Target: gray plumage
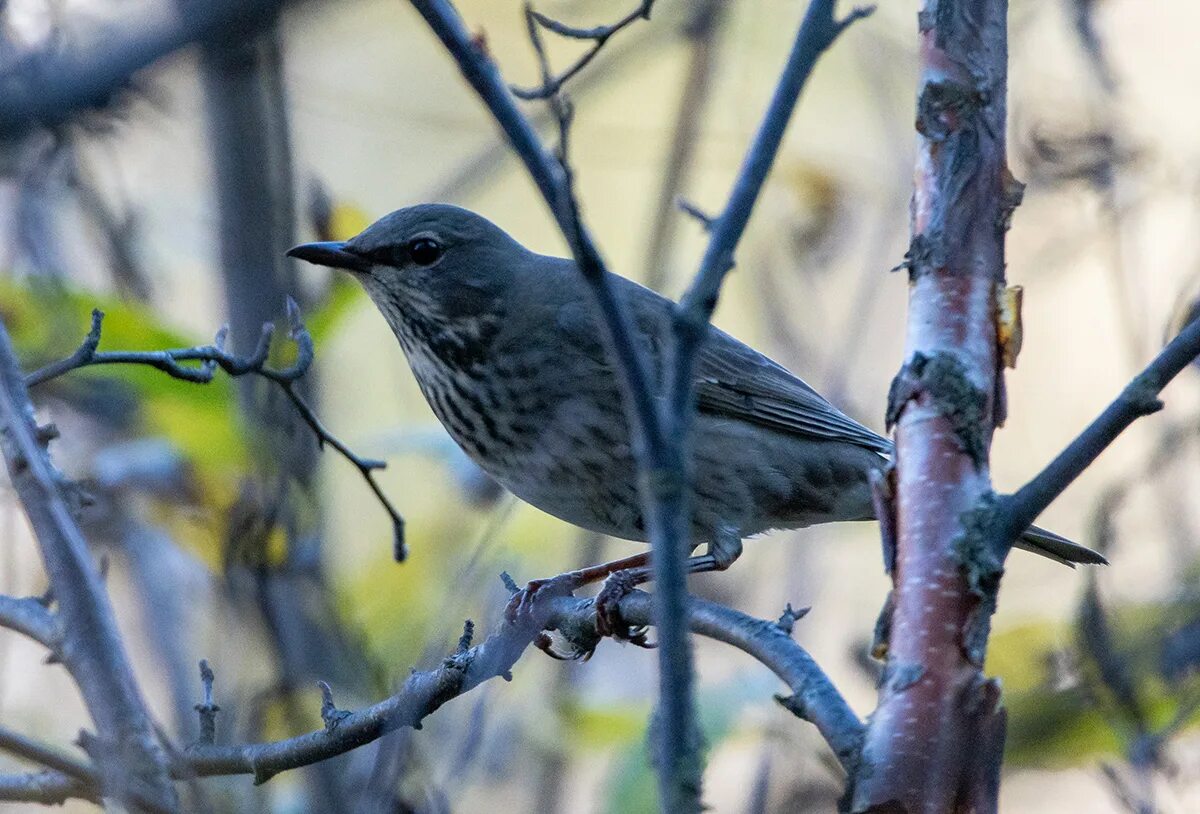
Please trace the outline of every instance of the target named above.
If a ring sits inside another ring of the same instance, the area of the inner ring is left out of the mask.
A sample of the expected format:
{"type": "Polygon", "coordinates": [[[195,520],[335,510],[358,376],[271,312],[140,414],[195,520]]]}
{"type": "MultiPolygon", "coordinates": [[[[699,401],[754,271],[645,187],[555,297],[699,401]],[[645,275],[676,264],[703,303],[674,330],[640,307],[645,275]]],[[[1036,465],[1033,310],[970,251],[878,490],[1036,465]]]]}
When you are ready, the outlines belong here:
{"type": "MultiPolygon", "coordinates": [[[[634,541],[647,539],[637,492],[637,474],[617,376],[603,345],[590,294],[573,261],[535,254],[479,215],[448,205],[421,205],[392,212],[346,243],[309,244],[292,250],[294,256],[353,272],[392,328],[433,411],[459,445],[502,485],[534,506],[581,527],[634,541]]],[[[873,517],[868,474],[885,466],[891,443],[847,416],[784,367],[716,328],[709,328],[695,363],[697,408],[692,449],[693,539],[737,552],[739,539],[770,530],[873,517]]],[[[633,321],[636,339],[661,389],[670,334],[670,301],[632,281],[613,275],[611,281],[633,321]]],[[[1061,561],[1095,562],[1098,555],[1052,534],[1032,529],[1023,544],[1061,561]]]]}

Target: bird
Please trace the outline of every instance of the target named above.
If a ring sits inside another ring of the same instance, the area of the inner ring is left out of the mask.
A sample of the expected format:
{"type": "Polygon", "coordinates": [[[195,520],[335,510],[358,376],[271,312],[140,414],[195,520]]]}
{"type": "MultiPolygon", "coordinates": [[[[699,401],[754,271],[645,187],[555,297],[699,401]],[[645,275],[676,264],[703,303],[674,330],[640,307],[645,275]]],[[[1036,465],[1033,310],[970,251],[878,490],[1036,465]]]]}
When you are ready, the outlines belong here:
{"type": "MultiPolygon", "coordinates": [[[[522,500],[571,524],[617,538],[648,543],[633,439],[622,398],[621,375],[610,358],[587,283],[573,260],[533,253],[491,221],[469,210],[446,204],[420,204],[385,215],[351,240],[308,243],[289,249],[288,256],[348,272],[359,281],[392,330],[429,405],[454,441],[488,474],[522,500]]],[[[741,554],[743,540],[769,531],[876,518],[870,479],[889,465],[893,443],[843,413],[787,368],[712,325],[698,346],[694,380],[696,413],[690,447],[691,540],[707,552],[688,561],[691,571],[724,570],[741,554]]],[[[660,398],[665,388],[674,302],[635,282],[606,270],[611,286],[628,315],[634,339],[660,398]]],[[[1015,544],[1065,564],[1105,562],[1099,553],[1033,526],[1015,544]]],[[[583,570],[595,579],[648,561],[644,554],[583,570]]]]}

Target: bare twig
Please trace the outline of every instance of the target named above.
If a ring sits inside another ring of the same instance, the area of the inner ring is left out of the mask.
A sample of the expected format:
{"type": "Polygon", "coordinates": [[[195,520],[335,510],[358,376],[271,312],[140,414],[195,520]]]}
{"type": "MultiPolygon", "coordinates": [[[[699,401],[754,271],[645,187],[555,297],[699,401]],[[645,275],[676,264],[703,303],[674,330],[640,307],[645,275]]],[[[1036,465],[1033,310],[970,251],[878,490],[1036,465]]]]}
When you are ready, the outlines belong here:
{"type": "MultiPolygon", "coordinates": [[[[652,26],[634,30],[605,48],[593,63],[590,70],[575,77],[571,82],[572,97],[577,100],[593,93],[599,88],[613,84],[638,64],[640,58],[675,40],[675,33],[658,26],[652,26]]],[[[514,155],[509,145],[499,138],[490,142],[454,169],[448,178],[441,180],[426,193],[416,197],[426,200],[461,200],[473,190],[479,189],[489,184],[514,155]]],[[[540,108],[532,112],[531,120],[537,130],[544,132],[555,123],[553,112],[540,108]]]]}
{"type": "MultiPolygon", "coordinates": [[[[510,85],[512,94],[523,100],[549,99],[557,95],[565,84],[591,62],[612,36],[640,19],[649,20],[655,0],[642,0],[638,7],[614,23],[590,28],[580,28],[569,26],[536,11],[527,3],[525,7],[525,14],[532,30],[538,26],[566,38],[592,41],[591,47],[564,71],[556,75],[550,72],[547,64],[543,64],[542,81],[538,87],[526,89],[510,85]]],[[[531,38],[538,40],[537,35],[531,32],[531,38]]],[[[539,48],[539,52],[543,58],[545,53],[539,48]]]]}
{"type": "MultiPolygon", "coordinates": [[[[7,752],[23,760],[41,765],[72,783],[52,781],[46,773],[25,776],[30,780],[26,789],[33,797],[17,797],[17,788],[12,790],[13,797],[7,797],[0,790],[0,799],[18,799],[34,802],[46,802],[42,796],[57,788],[63,795],[62,799],[74,796],[81,796],[99,801],[103,788],[100,775],[95,766],[89,761],[64,752],[27,735],[21,734],[0,724],[0,751],[7,752]]],[[[132,788],[130,796],[142,810],[156,813],[170,811],[152,797],[132,788]]]]}
{"type": "Polygon", "coordinates": [[[1191,322],[1122,392],[1098,417],[1037,475],[1014,494],[1001,501],[1003,523],[998,532],[997,544],[1010,544],[1060,494],[1133,422],[1162,408],[1158,395],[1171,380],[1200,355],[1200,318],[1191,322]]]}
{"type": "Polygon", "coordinates": [[[97,773],[89,761],[63,752],[36,739],[12,730],[0,724],[0,750],[25,760],[62,773],[86,784],[98,794],[101,787],[97,773]]]}
{"type": "MultiPolygon", "coordinates": [[[[542,630],[557,630],[568,636],[596,640],[594,600],[539,592],[531,601],[529,613],[513,625],[504,624],[482,643],[465,649],[458,648],[434,670],[413,672],[397,695],[365,709],[340,715],[337,725],[279,742],[226,747],[198,745],[188,750],[186,771],[202,775],[253,774],[259,783],[280,772],[338,755],[403,726],[419,727],[421,720],[450,700],[495,677],[510,677],[510,670],[527,647],[542,630]]],[[[810,656],[773,622],[754,618],[714,603],[695,599],[690,607],[689,624],[694,632],[735,646],[762,662],[787,684],[794,700],[788,707],[818,727],[845,766],[852,760],[864,727],[810,656]]],[[[620,600],[620,617],[632,625],[653,624],[652,597],[636,590],[620,600]]]]}
{"type": "Polygon", "coordinates": [[[695,350],[703,339],[716,306],[722,281],[733,265],[734,252],[748,223],[756,201],[777,154],[794,108],[817,60],[850,24],[871,14],[874,8],[856,8],[841,20],[834,17],[835,0],[811,0],[770,103],[741,167],[723,212],[711,223],[709,242],[694,280],[682,299],[675,323],[675,363],[670,390],[671,415],[686,418],[695,412],[687,408],[692,401],[695,350]]]}
{"type": "Polygon", "coordinates": [[[677,204],[693,168],[696,147],[700,136],[700,126],[711,91],[719,37],[726,5],[725,0],[703,0],[690,10],[690,16],[684,27],[691,51],[686,76],[676,110],[670,151],[663,171],[650,228],[651,237],[645,253],[642,280],[647,287],[660,292],[668,281],[670,259],[678,222],[677,204]]]}
{"type": "Polygon", "coordinates": [[[332,731],[346,718],[351,714],[349,711],[338,709],[335,704],[331,687],[326,681],[319,681],[318,686],[322,695],[322,701],[320,712],[326,731],[332,731]]]}
{"type": "Polygon", "coordinates": [[[78,798],[100,803],[101,797],[98,792],[76,779],[57,771],[48,770],[16,774],[0,774],[0,801],[40,803],[47,805],[60,805],[69,799],[78,798]]]}
{"type": "MultiPolygon", "coordinates": [[[[676,309],[673,322],[674,345],[666,385],[665,435],[673,441],[668,460],[676,464],[682,482],[683,464],[690,452],[690,432],[695,416],[695,363],[698,349],[708,333],[724,276],[732,266],[733,255],[778,152],[791,115],[817,59],[847,26],[870,12],[859,8],[842,20],[834,19],[834,0],[811,0],[769,105],[736,178],[726,206],[709,229],[709,243],[693,281],[676,309]]],[[[659,589],[658,608],[660,663],[665,666],[681,656],[671,656],[672,650],[684,647],[682,632],[664,624],[664,620],[685,618],[687,596],[684,573],[683,550],[656,546],[652,560],[654,576],[659,589]]],[[[690,710],[682,706],[690,688],[690,669],[688,683],[678,688],[681,677],[660,671],[663,716],[686,716],[690,710]],[[664,703],[673,697],[677,703],[673,709],[664,703]]],[[[673,744],[664,742],[667,756],[685,768],[698,759],[689,751],[695,747],[684,739],[673,744]]],[[[689,508],[685,489],[677,517],[685,522],[689,508]]],[[[665,793],[662,802],[664,811],[676,811],[665,793]]],[[[663,738],[681,736],[668,732],[663,738]]]]}
{"type": "Polygon", "coordinates": [[[18,598],[0,595],[0,625],[25,635],[56,653],[61,643],[61,630],[55,616],[39,598],[30,597],[18,598]]]}
{"type": "Polygon", "coordinates": [[[716,219],[698,206],[682,196],[678,196],[675,200],[676,207],[682,212],[697,221],[697,222],[705,232],[710,232],[716,219]]]}
{"type": "Polygon", "coordinates": [[[62,635],[61,658],[77,683],[109,756],[100,763],[104,794],[115,799],[134,802],[135,789],[144,788],[164,809],[173,810],[177,804],[175,790],[168,780],[166,755],[158,741],[130,665],[104,587],[64,493],[62,477],[50,462],[44,441],[40,439],[24,380],[5,328],[0,323],[0,423],[4,428],[4,455],[12,483],[32,524],[57,603],[62,635]]]}
{"type": "Polygon", "coordinates": [[[269,323],[264,325],[256,348],[248,356],[239,356],[224,349],[228,330],[219,331],[212,345],[154,351],[98,351],[104,315],[98,308],[93,310],[90,330],[78,349],[69,357],[41,368],[25,377],[27,386],[32,387],[77,369],[96,365],[134,364],[152,367],[182,381],[199,384],[211,383],[218,367],[232,377],[255,375],[275,383],[289,399],[322,446],[329,445],[356,468],[392,521],[396,560],[403,561],[406,556],[403,518],[382,490],[375,478],[375,471],[386,468],[384,461],[361,457],[327,429],[297,389],[296,384],[308,371],[314,360],[313,340],[302,322],[297,304],[289,298],[287,302],[290,338],[297,346],[296,359],[286,369],[267,366],[274,327],[269,323]]]}
{"type": "Polygon", "coordinates": [[[213,696],[214,673],[206,660],[202,659],[199,663],[199,668],[203,691],[203,701],[195,705],[195,709],[198,715],[200,732],[199,743],[206,744],[213,744],[215,740],[216,724],[216,714],[220,711],[220,707],[214,703],[213,696]]]}
{"type": "MultiPolygon", "coordinates": [[[[566,240],[580,272],[593,294],[601,319],[600,326],[621,381],[623,401],[630,420],[639,470],[646,525],[659,568],[654,575],[658,583],[658,605],[661,708],[656,742],[660,747],[657,759],[664,809],[684,812],[699,808],[699,740],[691,698],[691,657],[683,624],[686,590],[681,559],[690,547],[684,460],[681,448],[670,439],[651,382],[649,368],[634,340],[628,314],[619,301],[603,259],[582,220],[573,191],[569,167],[547,151],[530,122],[518,108],[497,67],[469,34],[452,4],[444,0],[411,0],[458,64],[464,76],[486,104],[532,176],[566,240]]],[[[569,108],[555,96],[552,105],[565,137],[569,108]]],[[[531,34],[535,50],[541,44],[535,26],[531,34]]]]}

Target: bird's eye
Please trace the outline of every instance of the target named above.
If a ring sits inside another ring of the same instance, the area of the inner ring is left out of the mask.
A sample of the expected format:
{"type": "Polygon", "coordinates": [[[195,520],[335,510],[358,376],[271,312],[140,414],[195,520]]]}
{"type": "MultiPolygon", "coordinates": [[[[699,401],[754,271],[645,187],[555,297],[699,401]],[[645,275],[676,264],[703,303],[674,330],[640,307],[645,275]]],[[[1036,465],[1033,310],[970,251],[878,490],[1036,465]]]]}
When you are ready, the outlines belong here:
{"type": "Polygon", "coordinates": [[[408,254],[414,264],[421,266],[429,266],[436,262],[442,256],[444,249],[437,241],[429,238],[418,238],[408,244],[408,254]]]}

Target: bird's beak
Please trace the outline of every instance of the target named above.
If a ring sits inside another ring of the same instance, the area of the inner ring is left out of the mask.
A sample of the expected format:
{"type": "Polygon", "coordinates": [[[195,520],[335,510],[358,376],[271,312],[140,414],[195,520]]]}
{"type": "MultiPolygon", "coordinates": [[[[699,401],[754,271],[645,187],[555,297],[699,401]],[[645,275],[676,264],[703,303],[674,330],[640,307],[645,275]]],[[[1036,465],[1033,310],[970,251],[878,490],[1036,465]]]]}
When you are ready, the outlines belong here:
{"type": "Polygon", "coordinates": [[[370,272],[373,264],[362,256],[347,249],[345,242],[331,241],[302,244],[292,248],[286,252],[287,256],[297,258],[318,265],[364,273],[370,272]]]}

